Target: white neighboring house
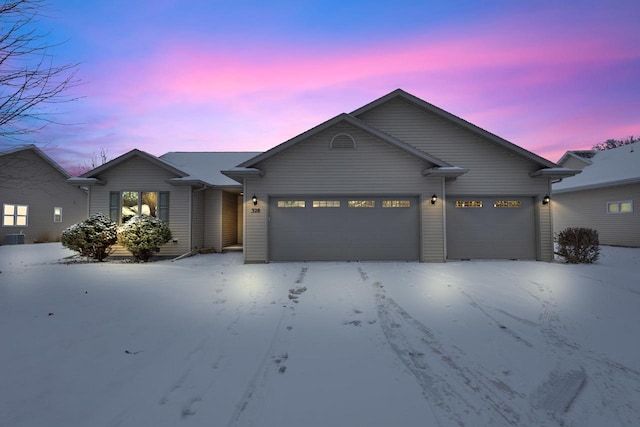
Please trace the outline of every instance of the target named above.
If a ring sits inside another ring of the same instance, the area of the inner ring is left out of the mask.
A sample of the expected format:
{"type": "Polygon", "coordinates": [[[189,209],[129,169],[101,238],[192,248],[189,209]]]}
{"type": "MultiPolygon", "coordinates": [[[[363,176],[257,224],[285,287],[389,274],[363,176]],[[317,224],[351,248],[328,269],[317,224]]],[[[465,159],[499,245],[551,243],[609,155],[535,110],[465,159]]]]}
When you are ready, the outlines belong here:
{"type": "Polygon", "coordinates": [[[66,182],[71,175],[35,145],[28,145],[0,152],[0,211],[0,244],[15,243],[30,243],[59,241],[62,230],[86,218],[87,192],[79,188],[70,186],[66,182]]]}
{"type": "Polygon", "coordinates": [[[636,143],[603,151],[588,150],[569,151],[559,160],[558,164],[565,167],[583,170],[580,174],[553,184],[553,198],[552,203],[554,219],[554,232],[557,233],[568,227],[589,227],[598,231],[601,244],[619,246],[640,247],[640,143],[636,143]]]}

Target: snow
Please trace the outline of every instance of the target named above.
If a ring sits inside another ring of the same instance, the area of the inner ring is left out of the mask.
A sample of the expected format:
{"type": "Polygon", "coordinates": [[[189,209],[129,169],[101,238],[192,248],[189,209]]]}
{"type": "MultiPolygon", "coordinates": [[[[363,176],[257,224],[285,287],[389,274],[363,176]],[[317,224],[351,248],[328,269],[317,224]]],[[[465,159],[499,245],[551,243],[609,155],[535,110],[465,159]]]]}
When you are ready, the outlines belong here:
{"type": "Polygon", "coordinates": [[[230,426],[388,426],[392,425],[491,426],[640,426],[640,345],[636,335],[640,317],[640,249],[602,247],[603,258],[595,265],[502,261],[452,262],[444,264],[394,263],[288,263],[242,265],[242,254],[212,254],[145,264],[119,263],[68,263],[71,253],[57,244],[0,246],[0,425],[14,426],[230,426]]]}
{"type": "Polygon", "coordinates": [[[640,143],[636,142],[628,145],[606,150],[596,151],[596,153],[590,160],[591,164],[582,169],[581,173],[572,177],[566,178],[557,183],[553,184],[553,192],[558,193],[583,189],[587,189],[610,185],[638,182],[640,178],[640,143]]]}

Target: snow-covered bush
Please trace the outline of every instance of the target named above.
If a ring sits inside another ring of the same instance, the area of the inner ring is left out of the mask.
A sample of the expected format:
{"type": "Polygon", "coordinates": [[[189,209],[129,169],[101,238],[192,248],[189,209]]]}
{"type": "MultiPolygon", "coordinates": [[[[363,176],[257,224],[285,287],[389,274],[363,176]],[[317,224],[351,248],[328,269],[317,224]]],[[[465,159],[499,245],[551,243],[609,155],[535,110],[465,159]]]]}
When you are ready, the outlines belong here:
{"type": "Polygon", "coordinates": [[[172,234],[167,224],[163,221],[157,218],[147,215],[133,216],[124,224],[118,228],[118,243],[126,248],[139,260],[145,262],[149,260],[155,252],[159,251],[160,247],[172,239],[172,234]]]}
{"type": "Polygon", "coordinates": [[[599,242],[599,238],[597,230],[589,228],[582,228],[578,227],[574,228],[569,227],[562,231],[558,235],[558,254],[565,258],[566,262],[571,264],[584,263],[590,264],[598,260],[600,251],[599,242]]]}
{"type": "Polygon", "coordinates": [[[101,213],[96,213],[80,223],[70,226],[62,232],[61,239],[62,245],[70,249],[78,252],[83,256],[90,257],[102,262],[111,252],[111,247],[117,242],[117,224],[107,216],[101,213]]]}

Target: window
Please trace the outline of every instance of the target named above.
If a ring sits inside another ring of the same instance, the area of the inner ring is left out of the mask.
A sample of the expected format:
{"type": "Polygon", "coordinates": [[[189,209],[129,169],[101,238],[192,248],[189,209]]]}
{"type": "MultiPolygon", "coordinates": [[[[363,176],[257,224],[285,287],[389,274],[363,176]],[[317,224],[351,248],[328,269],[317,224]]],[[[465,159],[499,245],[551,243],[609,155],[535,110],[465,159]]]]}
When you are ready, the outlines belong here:
{"type": "Polygon", "coordinates": [[[60,207],[54,207],[53,220],[54,222],[58,222],[56,223],[62,222],[62,208],[60,207]]]}
{"type": "Polygon", "coordinates": [[[110,192],[110,199],[109,214],[112,221],[124,223],[135,215],[144,215],[157,217],[168,223],[169,218],[169,192],[146,192],[124,191],[122,192],[110,192]]]}
{"type": "Polygon", "coordinates": [[[371,200],[352,200],[348,201],[348,207],[351,208],[374,208],[375,206],[375,201],[371,200]]]}
{"type": "Polygon", "coordinates": [[[277,202],[277,207],[280,208],[305,208],[306,204],[305,201],[299,201],[301,200],[293,201],[285,201],[281,200],[277,202]]]}
{"type": "Polygon", "coordinates": [[[411,204],[409,200],[383,200],[382,205],[383,208],[409,208],[411,204]]]}
{"type": "Polygon", "coordinates": [[[498,200],[494,201],[494,208],[521,208],[521,201],[513,200],[498,200]]]}
{"type": "Polygon", "coordinates": [[[2,225],[10,227],[28,227],[28,205],[4,204],[3,207],[2,225]]]}
{"type": "Polygon", "coordinates": [[[607,213],[618,214],[633,213],[633,201],[618,201],[614,202],[607,202],[607,213]]]}
{"type": "Polygon", "coordinates": [[[313,207],[316,208],[339,208],[340,206],[340,201],[332,200],[314,200],[313,203],[313,207]]]}
{"type": "Polygon", "coordinates": [[[481,208],[483,207],[483,203],[482,201],[474,200],[457,200],[455,203],[455,207],[458,208],[481,208]]]}

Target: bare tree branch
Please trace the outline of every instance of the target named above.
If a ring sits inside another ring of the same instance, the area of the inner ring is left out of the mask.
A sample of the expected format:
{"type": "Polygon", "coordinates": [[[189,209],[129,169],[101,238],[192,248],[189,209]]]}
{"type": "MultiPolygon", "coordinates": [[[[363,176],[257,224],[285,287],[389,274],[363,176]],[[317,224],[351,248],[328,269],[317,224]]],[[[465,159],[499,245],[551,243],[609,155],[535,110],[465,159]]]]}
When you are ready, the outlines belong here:
{"type": "Polygon", "coordinates": [[[50,33],[37,30],[38,19],[46,5],[44,0],[6,0],[0,4],[0,137],[13,138],[37,132],[50,123],[62,123],[55,118],[56,113],[50,110],[52,104],[64,103],[78,99],[66,95],[67,90],[78,85],[77,72],[78,64],[57,64],[51,52],[57,45],[48,41],[50,33]]]}

